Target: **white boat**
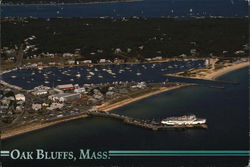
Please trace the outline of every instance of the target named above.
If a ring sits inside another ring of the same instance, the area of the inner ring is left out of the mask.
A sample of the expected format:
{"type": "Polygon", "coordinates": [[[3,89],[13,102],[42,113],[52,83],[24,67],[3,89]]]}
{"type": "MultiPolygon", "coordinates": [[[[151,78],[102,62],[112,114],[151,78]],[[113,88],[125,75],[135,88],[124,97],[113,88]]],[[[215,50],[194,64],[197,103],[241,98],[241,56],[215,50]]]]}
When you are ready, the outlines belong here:
{"type": "Polygon", "coordinates": [[[136,75],[139,76],[142,74],[138,72],[137,71],[136,75]]]}
{"type": "Polygon", "coordinates": [[[177,117],[170,117],[162,120],[161,122],[162,124],[171,125],[189,125],[204,124],[206,123],[206,119],[197,118],[195,115],[183,115],[185,116],[177,117]]]}

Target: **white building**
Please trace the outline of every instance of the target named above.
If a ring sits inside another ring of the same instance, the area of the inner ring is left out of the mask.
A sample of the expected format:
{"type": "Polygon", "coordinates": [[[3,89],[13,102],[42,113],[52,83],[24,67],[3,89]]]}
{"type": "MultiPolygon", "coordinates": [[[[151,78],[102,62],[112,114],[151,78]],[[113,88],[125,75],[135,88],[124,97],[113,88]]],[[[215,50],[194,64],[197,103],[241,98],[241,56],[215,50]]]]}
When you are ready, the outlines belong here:
{"type": "Polygon", "coordinates": [[[106,61],[106,59],[101,59],[100,58],[99,63],[105,63],[106,61]]]}
{"type": "Polygon", "coordinates": [[[92,60],[84,60],[83,63],[87,64],[91,64],[92,62],[92,60]]]}
{"type": "Polygon", "coordinates": [[[66,57],[73,57],[75,55],[71,53],[64,53],[63,55],[64,59],[66,57]]]}
{"type": "Polygon", "coordinates": [[[86,93],[86,90],[83,86],[82,88],[78,88],[73,91],[76,93],[86,93]]]}
{"type": "Polygon", "coordinates": [[[40,110],[42,107],[42,105],[40,104],[32,104],[32,109],[36,111],[40,110]]]}
{"type": "Polygon", "coordinates": [[[62,90],[73,90],[74,88],[73,84],[65,84],[63,85],[59,85],[55,88],[62,90]]]}
{"type": "Polygon", "coordinates": [[[45,108],[48,110],[61,109],[64,105],[60,103],[52,103],[49,107],[45,108]]]}
{"type": "Polygon", "coordinates": [[[116,48],[114,52],[116,53],[114,54],[118,54],[122,52],[120,48],[116,48]]]}
{"type": "Polygon", "coordinates": [[[50,100],[55,101],[64,102],[72,100],[81,98],[81,94],[77,93],[63,93],[61,94],[57,94],[51,95],[47,98],[50,100]]]}
{"type": "Polygon", "coordinates": [[[38,96],[42,95],[46,95],[48,92],[49,91],[45,90],[39,89],[41,90],[36,90],[32,92],[32,94],[38,96]]]}
{"type": "Polygon", "coordinates": [[[73,60],[69,60],[66,62],[70,65],[76,64],[75,63],[75,61],[73,60]]]}
{"type": "Polygon", "coordinates": [[[16,94],[15,97],[16,101],[25,101],[25,96],[22,94],[16,94]]]}

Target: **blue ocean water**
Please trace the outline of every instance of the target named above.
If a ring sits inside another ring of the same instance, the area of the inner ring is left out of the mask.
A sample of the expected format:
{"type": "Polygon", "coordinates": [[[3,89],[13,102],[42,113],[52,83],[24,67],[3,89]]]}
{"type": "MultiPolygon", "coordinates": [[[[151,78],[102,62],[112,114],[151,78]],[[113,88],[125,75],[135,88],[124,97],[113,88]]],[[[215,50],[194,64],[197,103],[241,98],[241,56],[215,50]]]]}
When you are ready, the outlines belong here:
{"type": "MultiPolygon", "coordinates": [[[[8,150],[17,148],[23,151],[32,151],[38,148],[44,149],[48,151],[74,151],[77,156],[79,153],[79,149],[106,150],[249,150],[249,114],[248,110],[249,104],[248,86],[249,82],[248,73],[248,68],[244,68],[230,73],[217,79],[237,82],[241,83],[237,85],[229,85],[224,89],[215,89],[203,87],[189,87],[167,92],[129,104],[113,111],[114,112],[136,117],[137,118],[161,120],[169,116],[176,116],[191,113],[203,118],[207,118],[208,130],[191,129],[186,131],[152,131],[128,125],[116,120],[104,118],[90,118],[77,120],[65,123],[18,136],[2,141],[2,150],[8,150]]],[[[245,167],[248,163],[248,157],[119,157],[113,157],[108,160],[79,160],[75,161],[65,160],[41,160],[43,161],[31,160],[27,161],[23,160],[11,160],[7,158],[2,158],[2,162],[4,167],[27,166],[155,166],[164,167],[168,166],[175,167],[245,167]]]]}
{"type": "Polygon", "coordinates": [[[131,17],[135,16],[142,17],[204,17],[216,16],[227,17],[243,17],[248,16],[248,2],[243,0],[220,0],[216,1],[212,0],[151,0],[144,0],[146,1],[132,2],[106,3],[104,4],[88,4],[66,5],[32,5],[10,6],[2,6],[1,9],[2,17],[40,17],[44,18],[67,17],[102,17],[106,16],[111,17],[131,17]]]}

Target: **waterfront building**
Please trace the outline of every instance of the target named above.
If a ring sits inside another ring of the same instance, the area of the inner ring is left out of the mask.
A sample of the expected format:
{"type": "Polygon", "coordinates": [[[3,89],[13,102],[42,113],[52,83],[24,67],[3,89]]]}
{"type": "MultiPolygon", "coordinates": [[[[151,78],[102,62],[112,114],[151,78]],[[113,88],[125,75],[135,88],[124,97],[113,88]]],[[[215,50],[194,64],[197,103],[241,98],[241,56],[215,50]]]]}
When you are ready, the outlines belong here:
{"type": "Polygon", "coordinates": [[[59,94],[56,94],[48,96],[48,99],[54,101],[64,102],[77,99],[81,98],[81,94],[77,93],[63,93],[59,94]]]}
{"type": "Polygon", "coordinates": [[[59,85],[55,88],[57,88],[64,91],[69,90],[74,90],[74,88],[73,84],[65,84],[63,85],[59,85]]]}
{"type": "Polygon", "coordinates": [[[64,105],[60,103],[53,103],[48,107],[45,109],[50,110],[61,109],[64,105]]]}
{"type": "Polygon", "coordinates": [[[47,90],[39,89],[41,90],[36,90],[32,92],[32,94],[37,96],[41,95],[45,95],[49,92],[47,90]]]}
{"type": "Polygon", "coordinates": [[[85,88],[83,86],[82,88],[78,88],[73,91],[76,93],[87,93],[85,88]]]}

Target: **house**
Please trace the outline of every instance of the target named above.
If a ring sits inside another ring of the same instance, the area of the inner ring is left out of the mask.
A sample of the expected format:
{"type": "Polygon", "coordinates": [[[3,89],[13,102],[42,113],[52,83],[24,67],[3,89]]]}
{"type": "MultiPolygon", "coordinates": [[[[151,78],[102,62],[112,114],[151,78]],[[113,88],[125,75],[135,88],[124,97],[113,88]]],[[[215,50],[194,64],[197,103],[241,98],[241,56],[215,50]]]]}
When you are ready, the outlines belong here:
{"type": "Polygon", "coordinates": [[[190,52],[192,55],[197,53],[197,50],[195,49],[191,49],[190,52]]]}
{"type": "Polygon", "coordinates": [[[73,84],[66,84],[62,85],[58,85],[56,88],[64,91],[69,90],[74,90],[74,88],[73,84]]]}
{"type": "Polygon", "coordinates": [[[129,53],[133,50],[131,48],[127,48],[127,52],[129,53]]]}
{"type": "Polygon", "coordinates": [[[144,48],[143,44],[142,46],[137,47],[141,50],[145,49],[144,48]]]}
{"type": "Polygon", "coordinates": [[[114,52],[116,54],[118,54],[122,52],[123,51],[119,48],[116,48],[114,52]]]}
{"type": "Polygon", "coordinates": [[[205,66],[209,66],[210,65],[210,61],[211,60],[207,59],[205,61],[205,66]]]}
{"type": "Polygon", "coordinates": [[[85,88],[83,86],[82,88],[78,88],[73,91],[76,93],[87,93],[85,88]]]}
{"type": "Polygon", "coordinates": [[[154,60],[162,60],[162,56],[158,56],[154,58],[152,59],[154,60]]]}
{"type": "Polygon", "coordinates": [[[25,96],[22,94],[16,94],[15,97],[16,101],[25,101],[25,96]]]}
{"type": "Polygon", "coordinates": [[[42,105],[40,104],[32,104],[32,109],[36,111],[41,110],[42,109],[42,105]]]}
{"type": "Polygon", "coordinates": [[[73,57],[74,55],[75,54],[68,53],[64,53],[63,56],[65,58],[69,57],[73,57]]]}
{"type": "Polygon", "coordinates": [[[71,65],[75,64],[75,61],[73,60],[69,60],[68,59],[67,64],[71,65]]]}
{"type": "Polygon", "coordinates": [[[238,55],[244,55],[245,53],[245,51],[241,50],[235,51],[235,54],[238,55]]]}
{"type": "Polygon", "coordinates": [[[119,64],[124,62],[124,60],[123,59],[115,58],[114,61],[114,63],[119,64]]]}
{"type": "Polygon", "coordinates": [[[54,62],[49,62],[48,65],[51,66],[55,66],[57,64],[54,62]]]}
{"type": "Polygon", "coordinates": [[[32,94],[37,96],[41,95],[45,95],[49,92],[47,90],[39,89],[41,90],[36,90],[32,92],[32,94]]]}
{"type": "Polygon", "coordinates": [[[84,60],[83,63],[86,64],[91,64],[92,62],[92,60],[84,60]]]}
{"type": "Polygon", "coordinates": [[[186,58],[188,56],[186,54],[182,54],[178,56],[181,58],[186,58]]]}
{"type": "Polygon", "coordinates": [[[99,63],[105,63],[106,61],[106,59],[101,59],[100,58],[99,63]]]}
{"type": "Polygon", "coordinates": [[[106,92],[106,97],[110,98],[114,97],[115,93],[111,91],[107,91],[109,92],[106,92]]]}
{"type": "Polygon", "coordinates": [[[49,107],[45,108],[48,110],[61,109],[64,105],[65,104],[57,103],[52,103],[49,107]]]}

